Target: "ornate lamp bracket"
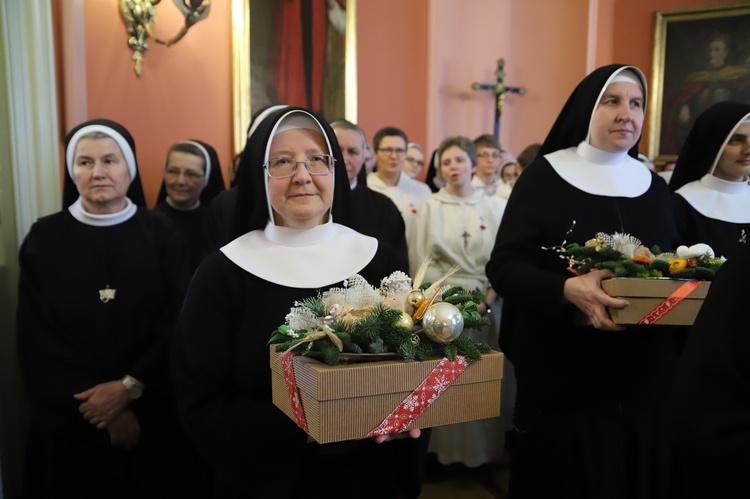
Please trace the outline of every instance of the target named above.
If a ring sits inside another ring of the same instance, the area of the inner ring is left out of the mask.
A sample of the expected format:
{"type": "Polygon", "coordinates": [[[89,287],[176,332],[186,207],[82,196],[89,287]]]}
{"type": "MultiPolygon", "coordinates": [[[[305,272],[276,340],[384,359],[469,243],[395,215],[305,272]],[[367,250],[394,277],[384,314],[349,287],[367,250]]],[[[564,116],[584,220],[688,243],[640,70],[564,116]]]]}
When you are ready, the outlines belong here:
{"type": "Polygon", "coordinates": [[[162,0],[120,0],[120,11],[130,36],[128,44],[133,52],[132,58],[135,62],[135,71],[137,76],[141,76],[143,69],[142,65],[143,55],[149,46],[146,41],[150,36],[156,42],[168,47],[182,39],[190,28],[198,22],[208,17],[211,0],[172,0],[185,18],[185,23],[178,33],[172,38],[164,41],[156,37],[154,33],[154,25],[156,21],[156,6],[162,0]]]}

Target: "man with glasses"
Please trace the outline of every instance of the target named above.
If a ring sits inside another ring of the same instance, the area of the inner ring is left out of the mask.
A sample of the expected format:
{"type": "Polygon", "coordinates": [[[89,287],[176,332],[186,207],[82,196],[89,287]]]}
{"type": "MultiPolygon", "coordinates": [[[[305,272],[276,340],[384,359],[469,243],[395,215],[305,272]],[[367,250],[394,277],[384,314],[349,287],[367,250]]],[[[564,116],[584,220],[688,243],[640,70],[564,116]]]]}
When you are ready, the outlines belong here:
{"type": "Polygon", "coordinates": [[[391,199],[384,195],[369,188],[367,184],[364,166],[367,144],[364,132],[359,126],[346,120],[342,119],[330,123],[333,129],[341,148],[352,193],[352,199],[356,222],[355,228],[360,232],[375,238],[394,247],[402,257],[404,263],[408,265],[408,259],[404,221],[398,209],[391,199]]]}
{"type": "Polygon", "coordinates": [[[368,187],[389,197],[396,205],[404,220],[407,243],[412,233],[418,211],[422,205],[432,194],[431,189],[424,183],[413,179],[406,175],[403,170],[405,164],[408,140],[405,133],[397,127],[384,127],[376,133],[373,140],[373,146],[375,151],[376,169],[366,177],[368,187]]]}

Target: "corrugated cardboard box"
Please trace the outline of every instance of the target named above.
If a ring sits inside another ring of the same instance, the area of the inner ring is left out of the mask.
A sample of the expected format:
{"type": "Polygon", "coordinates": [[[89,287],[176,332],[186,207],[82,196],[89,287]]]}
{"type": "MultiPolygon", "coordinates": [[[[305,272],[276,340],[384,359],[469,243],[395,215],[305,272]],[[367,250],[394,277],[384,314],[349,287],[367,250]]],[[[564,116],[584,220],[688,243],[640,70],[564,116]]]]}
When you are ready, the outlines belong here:
{"type": "MultiPolygon", "coordinates": [[[[611,319],[618,324],[636,324],[648,314],[658,307],[686,281],[674,279],[611,278],[601,281],[602,289],[610,296],[627,299],[631,305],[623,310],[608,309],[611,319]]],[[[673,307],[663,307],[664,314],[659,314],[658,320],[652,324],[660,325],[692,325],[701,307],[710,286],[710,281],[696,281],[700,284],[686,297],[673,307]]]]}
{"type": "MultiPolygon", "coordinates": [[[[318,443],[325,443],[362,438],[379,425],[432,371],[441,359],[412,362],[391,360],[331,366],[311,358],[298,355],[293,359],[296,382],[301,398],[309,433],[318,443]]],[[[411,425],[408,429],[420,429],[498,416],[500,412],[500,395],[503,357],[502,353],[494,351],[483,355],[481,360],[472,363],[458,377],[411,425]]],[[[292,419],[296,421],[288,393],[279,353],[275,352],[275,344],[269,348],[272,374],[273,403],[292,419]]]]}

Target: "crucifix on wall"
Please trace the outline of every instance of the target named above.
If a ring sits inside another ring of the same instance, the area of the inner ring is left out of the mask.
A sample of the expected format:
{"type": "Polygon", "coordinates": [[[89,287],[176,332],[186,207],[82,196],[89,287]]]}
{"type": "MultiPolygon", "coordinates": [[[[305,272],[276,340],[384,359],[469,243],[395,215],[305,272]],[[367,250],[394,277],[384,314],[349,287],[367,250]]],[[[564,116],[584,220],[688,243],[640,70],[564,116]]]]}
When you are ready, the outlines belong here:
{"type": "Polygon", "coordinates": [[[473,90],[486,90],[491,91],[495,94],[496,103],[494,117],[494,135],[500,141],[500,123],[505,97],[510,93],[515,93],[523,96],[526,92],[525,87],[520,87],[506,86],[504,82],[505,73],[504,68],[505,60],[502,58],[497,61],[497,68],[495,72],[496,79],[495,83],[486,84],[475,82],[471,85],[473,90]]]}

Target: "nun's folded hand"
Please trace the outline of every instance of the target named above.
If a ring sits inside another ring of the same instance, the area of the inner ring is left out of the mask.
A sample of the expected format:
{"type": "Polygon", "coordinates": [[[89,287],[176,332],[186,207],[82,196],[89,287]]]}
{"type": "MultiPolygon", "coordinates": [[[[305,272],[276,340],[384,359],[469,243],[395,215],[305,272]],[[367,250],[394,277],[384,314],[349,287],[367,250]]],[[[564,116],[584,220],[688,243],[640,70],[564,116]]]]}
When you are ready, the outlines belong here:
{"type": "Polygon", "coordinates": [[[419,438],[421,434],[421,430],[417,429],[413,429],[401,433],[382,435],[375,437],[375,442],[379,444],[387,441],[396,440],[404,438],[419,438]]]}
{"type": "Polygon", "coordinates": [[[591,323],[596,329],[604,331],[620,331],[626,328],[614,323],[607,312],[606,308],[622,309],[630,305],[627,300],[615,298],[608,295],[601,289],[601,280],[616,276],[611,270],[597,270],[567,280],[564,285],[564,299],[578,308],[589,318],[591,323]]]}
{"type": "Polygon", "coordinates": [[[113,418],[125,409],[129,403],[130,399],[123,385],[120,381],[113,381],[99,384],[78,394],[74,394],[74,398],[82,402],[79,406],[79,411],[88,422],[100,429],[105,428],[113,418]]]}

